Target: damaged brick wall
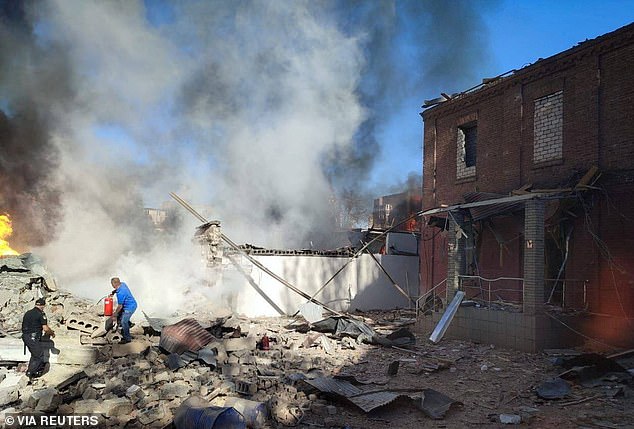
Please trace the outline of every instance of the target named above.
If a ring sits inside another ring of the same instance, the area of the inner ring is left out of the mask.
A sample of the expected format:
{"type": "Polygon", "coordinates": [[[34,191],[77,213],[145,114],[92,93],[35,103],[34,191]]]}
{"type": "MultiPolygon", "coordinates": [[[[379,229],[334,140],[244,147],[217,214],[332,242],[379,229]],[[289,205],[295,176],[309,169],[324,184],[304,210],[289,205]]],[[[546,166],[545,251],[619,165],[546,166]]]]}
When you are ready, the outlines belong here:
{"type": "MultiPolygon", "coordinates": [[[[565,273],[568,277],[587,281],[587,300],[590,312],[610,315],[592,324],[592,335],[626,342],[624,331],[630,332],[634,308],[632,253],[634,241],[634,225],[627,221],[634,207],[627,196],[634,192],[634,106],[634,77],[630,71],[634,66],[634,23],[526,67],[505,78],[497,80],[477,90],[423,111],[424,127],[423,209],[461,203],[466,192],[488,192],[508,195],[511,191],[531,183],[535,189],[571,187],[595,164],[602,175],[597,184],[603,191],[587,197],[572,223],[574,227],[570,242],[570,252],[565,273]],[[535,160],[535,101],[560,92],[563,103],[563,135],[561,157],[535,160]],[[476,117],[477,135],[476,176],[468,178],[457,177],[457,132],[465,117],[476,117]]],[[[423,226],[422,236],[429,239],[421,244],[421,276],[423,293],[446,276],[446,233],[423,226]]],[[[488,230],[483,230],[480,263],[481,273],[499,273],[508,276],[524,276],[520,246],[508,246],[501,261],[499,255],[498,243],[488,230]]],[[[524,222],[520,213],[512,220],[504,221],[503,229],[514,230],[524,222]]],[[[569,299],[579,299],[580,294],[576,291],[569,299]]]]}

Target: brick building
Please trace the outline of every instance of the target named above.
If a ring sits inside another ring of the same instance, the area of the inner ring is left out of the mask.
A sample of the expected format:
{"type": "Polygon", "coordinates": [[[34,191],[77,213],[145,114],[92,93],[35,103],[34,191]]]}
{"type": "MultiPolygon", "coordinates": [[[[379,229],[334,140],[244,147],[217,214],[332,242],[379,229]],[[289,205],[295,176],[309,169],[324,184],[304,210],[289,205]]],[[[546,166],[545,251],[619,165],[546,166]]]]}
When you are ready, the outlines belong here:
{"type": "MultiPolygon", "coordinates": [[[[459,288],[478,306],[460,308],[447,334],[527,350],[564,346],[589,340],[594,345],[625,346],[634,341],[634,180],[634,23],[521,69],[513,71],[457,95],[436,100],[423,111],[424,129],[423,207],[427,214],[421,230],[421,293],[432,290],[450,299],[459,288]]],[[[432,327],[443,313],[433,312],[422,321],[432,327]]]]}
{"type": "Polygon", "coordinates": [[[420,211],[422,196],[419,188],[410,188],[407,191],[395,194],[387,195],[374,199],[373,203],[372,224],[372,228],[379,229],[386,229],[394,227],[395,231],[411,232],[420,230],[419,218],[411,216],[420,211]],[[405,219],[409,219],[406,222],[402,223],[405,219]]]}

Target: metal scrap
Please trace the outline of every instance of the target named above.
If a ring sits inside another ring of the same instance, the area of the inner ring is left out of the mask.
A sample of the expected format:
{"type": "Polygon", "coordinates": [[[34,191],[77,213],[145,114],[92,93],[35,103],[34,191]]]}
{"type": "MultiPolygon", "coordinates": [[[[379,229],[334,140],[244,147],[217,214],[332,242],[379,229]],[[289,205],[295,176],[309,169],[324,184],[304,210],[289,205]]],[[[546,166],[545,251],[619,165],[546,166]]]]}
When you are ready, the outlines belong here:
{"type": "MultiPolygon", "coordinates": [[[[322,377],[313,379],[306,379],[303,381],[323,392],[341,396],[361,409],[366,413],[388,404],[400,397],[413,399],[412,396],[385,389],[378,390],[372,389],[372,385],[366,385],[362,389],[345,380],[322,377]]],[[[414,395],[417,397],[421,395],[414,395]]]]}
{"type": "Polygon", "coordinates": [[[423,396],[421,400],[421,408],[425,414],[434,419],[442,419],[445,415],[452,405],[462,405],[462,403],[451,398],[440,392],[430,389],[423,389],[423,396]]]}
{"type": "Polygon", "coordinates": [[[208,332],[194,319],[185,319],[173,325],[166,326],[162,329],[160,339],[159,346],[163,349],[171,353],[175,353],[180,354],[186,351],[197,351],[205,346],[216,338],[208,332]]]}

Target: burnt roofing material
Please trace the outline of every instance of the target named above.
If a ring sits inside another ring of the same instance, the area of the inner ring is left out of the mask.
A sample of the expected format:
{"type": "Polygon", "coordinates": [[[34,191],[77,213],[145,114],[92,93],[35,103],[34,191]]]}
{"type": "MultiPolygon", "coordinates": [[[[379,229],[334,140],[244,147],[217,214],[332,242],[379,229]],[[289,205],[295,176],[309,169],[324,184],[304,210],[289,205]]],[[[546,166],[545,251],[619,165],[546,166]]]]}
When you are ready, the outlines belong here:
{"type": "Polygon", "coordinates": [[[162,329],[161,333],[159,346],[168,352],[180,354],[186,351],[197,351],[199,350],[215,339],[215,337],[207,331],[194,319],[185,319],[173,325],[166,326],[162,329]]]}

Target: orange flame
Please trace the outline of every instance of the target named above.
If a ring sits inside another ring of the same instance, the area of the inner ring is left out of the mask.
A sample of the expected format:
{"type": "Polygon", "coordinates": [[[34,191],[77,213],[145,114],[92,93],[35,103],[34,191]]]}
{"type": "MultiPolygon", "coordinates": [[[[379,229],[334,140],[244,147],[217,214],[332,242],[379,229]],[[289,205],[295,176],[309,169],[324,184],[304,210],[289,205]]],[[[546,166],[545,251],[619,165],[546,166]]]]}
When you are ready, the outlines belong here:
{"type": "Polygon", "coordinates": [[[0,256],[7,255],[19,255],[19,253],[10,247],[8,242],[4,240],[11,236],[13,232],[11,220],[8,215],[0,215],[0,256]]]}

